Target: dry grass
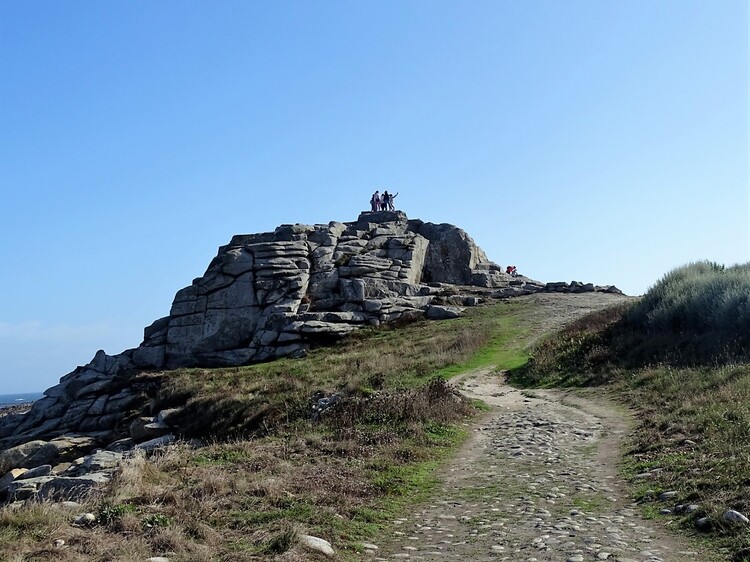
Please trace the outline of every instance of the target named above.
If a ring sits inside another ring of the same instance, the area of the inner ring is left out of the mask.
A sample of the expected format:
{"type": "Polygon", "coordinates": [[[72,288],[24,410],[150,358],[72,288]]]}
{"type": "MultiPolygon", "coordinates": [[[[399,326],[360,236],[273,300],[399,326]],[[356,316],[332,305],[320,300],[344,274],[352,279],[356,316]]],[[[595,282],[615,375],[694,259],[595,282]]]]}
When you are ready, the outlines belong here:
{"type": "Polygon", "coordinates": [[[424,483],[410,479],[449,450],[459,435],[447,425],[471,414],[471,406],[440,379],[418,389],[396,390],[349,398],[315,424],[301,419],[262,437],[215,443],[196,449],[183,444],[166,448],[147,460],[139,455],[124,464],[106,495],[84,506],[99,517],[95,527],[83,529],[72,526],[70,514],[61,514],[51,505],[34,505],[3,513],[12,525],[4,525],[0,547],[7,547],[20,560],[143,560],[155,555],[167,555],[173,560],[316,560],[315,555],[303,552],[295,539],[299,529],[324,536],[342,548],[342,559],[354,554],[357,542],[374,530],[373,523],[388,516],[391,509],[424,483]],[[60,550],[51,545],[55,537],[66,541],[60,550]]]}
{"type": "MultiPolygon", "coordinates": [[[[484,310],[478,310],[473,317],[445,322],[418,322],[399,329],[363,330],[354,334],[344,342],[334,347],[314,350],[304,361],[284,359],[247,367],[223,369],[189,369],[159,374],[162,382],[158,408],[186,405],[177,421],[186,436],[226,440],[267,434],[277,427],[310,416],[310,396],[320,391],[328,393],[338,392],[348,396],[366,396],[381,389],[410,389],[426,384],[442,369],[468,361],[490,341],[497,332],[497,318],[484,310]]],[[[520,309],[504,306],[503,312],[511,313],[520,309]]]]}
{"type": "Polygon", "coordinates": [[[434,469],[465,436],[459,425],[474,409],[439,376],[447,369],[474,360],[488,345],[520,348],[524,342],[514,327],[526,305],[518,304],[474,309],[469,317],[445,322],[416,323],[396,330],[366,330],[331,348],[313,350],[305,360],[282,360],[250,367],[208,370],[196,369],[159,373],[148,378],[161,383],[156,408],[184,405],[181,421],[186,436],[200,436],[207,444],[197,449],[183,444],[169,447],[149,458],[135,457],[122,467],[105,496],[89,501],[79,510],[96,513],[98,523],[85,529],[71,525],[74,514],[62,513],[50,504],[37,504],[0,512],[0,551],[7,560],[130,561],[163,555],[174,561],[211,561],[282,560],[290,562],[322,560],[322,556],[302,550],[296,539],[300,532],[320,536],[335,544],[337,560],[361,560],[358,544],[377,535],[379,526],[397,516],[406,504],[426,496],[435,484],[434,469]],[[341,394],[342,400],[313,423],[311,396],[318,391],[341,394]],[[54,539],[64,539],[65,546],[56,549],[54,539]]]}

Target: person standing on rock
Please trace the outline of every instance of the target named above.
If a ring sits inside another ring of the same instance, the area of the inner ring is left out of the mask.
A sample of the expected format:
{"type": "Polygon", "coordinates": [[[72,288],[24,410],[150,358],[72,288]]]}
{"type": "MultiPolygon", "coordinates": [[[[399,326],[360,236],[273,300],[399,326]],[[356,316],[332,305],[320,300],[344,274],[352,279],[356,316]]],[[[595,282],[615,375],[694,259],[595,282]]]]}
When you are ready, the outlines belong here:
{"type": "Polygon", "coordinates": [[[388,210],[390,211],[394,211],[395,209],[393,201],[398,194],[398,192],[394,195],[389,195],[388,202],[388,210]]]}
{"type": "Polygon", "coordinates": [[[383,212],[384,211],[388,210],[390,198],[391,197],[388,192],[389,191],[385,190],[382,196],[380,208],[383,212]]]}
{"type": "Polygon", "coordinates": [[[376,212],[380,209],[381,203],[381,199],[380,197],[379,190],[376,190],[374,194],[372,195],[371,200],[371,210],[372,212],[376,212]]]}

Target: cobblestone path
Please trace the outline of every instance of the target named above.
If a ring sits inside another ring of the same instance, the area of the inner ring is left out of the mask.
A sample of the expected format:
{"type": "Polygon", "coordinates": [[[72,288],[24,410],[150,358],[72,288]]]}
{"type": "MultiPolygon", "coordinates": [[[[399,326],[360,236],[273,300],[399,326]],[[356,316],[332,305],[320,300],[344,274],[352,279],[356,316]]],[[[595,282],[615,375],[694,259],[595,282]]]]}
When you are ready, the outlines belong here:
{"type": "Polygon", "coordinates": [[[405,559],[431,561],[454,560],[531,562],[535,561],[576,562],[606,560],[625,562],[703,562],[714,559],[690,546],[686,540],[672,534],[658,522],[643,519],[622,488],[617,468],[620,441],[627,430],[627,416],[598,401],[547,391],[525,394],[503,384],[498,376],[482,371],[465,375],[458,383],[464,393],[490,403],[494,408],[474,430],[474,435],[441,475],[443,484],[429,503],[419,506],[411,516],[394,522],[389,536],[385,537],[377,550],[370,550],[368,558],[381,561],[405,559]]]}

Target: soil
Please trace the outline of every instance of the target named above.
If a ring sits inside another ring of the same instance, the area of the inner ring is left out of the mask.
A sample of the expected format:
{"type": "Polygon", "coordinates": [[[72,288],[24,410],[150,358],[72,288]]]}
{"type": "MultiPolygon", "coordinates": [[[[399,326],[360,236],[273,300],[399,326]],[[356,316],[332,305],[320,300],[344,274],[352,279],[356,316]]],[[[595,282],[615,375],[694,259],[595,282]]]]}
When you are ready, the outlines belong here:
{"type": "MultiPolygon", "coordinates": [[[[456,456],[439,474],[441,484],[429,502],[414,507],[413,513],[395,522],[377,547],[369,549],[368,558],[381,561],[402,559],[430,561],[455,560],[477,561],[576,562],[606,560],[625,562],[649,562],[706,561],[718,559],[684,537],[672,532],[661,519],[646,519],[631,497],[618,465],[623,445],[633,421],[629,412],[609,401],[601,392],[550,390],[523,391],[507,385],[503,373],[491,368],[467,372],[453,381],[465,395],[485,401],[492,409],[469,427],[473,434],[456,456]]],[[[534,334],[541,336],[590,311],[622,301],[610,295],[588,294],[580,295],[536,295],[529,297],[541,305],[529,321],[534,334]]]]}

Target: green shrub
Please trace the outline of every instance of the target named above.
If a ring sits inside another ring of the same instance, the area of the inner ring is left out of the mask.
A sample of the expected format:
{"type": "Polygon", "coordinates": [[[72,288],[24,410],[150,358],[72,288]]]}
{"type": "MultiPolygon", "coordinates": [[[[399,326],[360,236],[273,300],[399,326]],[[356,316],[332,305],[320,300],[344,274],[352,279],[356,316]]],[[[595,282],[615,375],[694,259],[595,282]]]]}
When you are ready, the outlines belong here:
{"type": "Polygon", "coordinates": [[[689,264],[673,270],[656,283],[640,301],[627,312],[619,332],[621,349],[624,342],[635,348],[635,363],[646,363],[648,358],[678,364],[724,363],[731,360],[747,358],[750,339],[750,263],[729,267],[706,261],[689,264]]]}
{"type": "Polygon", "coordinates": [[[528,364],[510,372],[515,383],[530,385],[588,385],[605,383],[617,375],[619,369],[634,369],[659,364],[681,366],[722,365],[750,359],[750,263],[729,267],[706,261],[681,266],[665,275],[637,302],[599,311],[580,319],[537,346],[528,364]]]}

